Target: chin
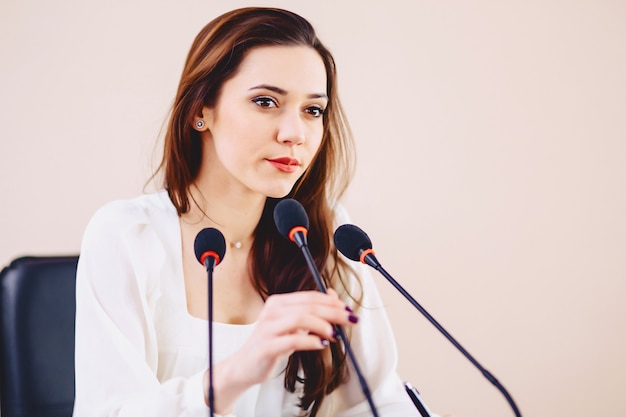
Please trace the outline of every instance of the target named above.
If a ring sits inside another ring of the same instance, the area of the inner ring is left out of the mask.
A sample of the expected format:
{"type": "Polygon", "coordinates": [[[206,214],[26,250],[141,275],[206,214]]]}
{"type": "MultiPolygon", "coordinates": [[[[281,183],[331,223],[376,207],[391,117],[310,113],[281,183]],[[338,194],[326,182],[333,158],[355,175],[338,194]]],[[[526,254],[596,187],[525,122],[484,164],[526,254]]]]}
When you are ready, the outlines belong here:
{"type": "Polygon", "coordinates": [[[265,193],[266,197],[278,199],[281,199],[290,194],[291,188],[288,190],[274,191],[265,193]]]}
{"type": "Polygon", "coordinates": [[[275,186],[265,190],[266,197],[275,198],[280,199],[286,197],[292,190],[295,184],[294,182],[275,184],[275,186]]]}

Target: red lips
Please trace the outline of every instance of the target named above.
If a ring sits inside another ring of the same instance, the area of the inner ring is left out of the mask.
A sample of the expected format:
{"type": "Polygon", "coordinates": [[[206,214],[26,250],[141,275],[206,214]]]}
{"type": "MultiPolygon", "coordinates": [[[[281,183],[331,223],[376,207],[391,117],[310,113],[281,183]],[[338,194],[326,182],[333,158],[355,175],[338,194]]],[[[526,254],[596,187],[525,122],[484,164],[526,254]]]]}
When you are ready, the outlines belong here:
{"type": "Polygon", "coordinates": [[[298,170],[300,163],[297,159],[286,157],[280,157],[282,158],[268,159],[266,160],[275,167],[279,171],[288,173],[292,173],[298,170]]]}
{"type": "Polygon", "coordinates": [[[268,161],[272,162],[276,162],[281,164],[290,165],[300,165],[300,162],[296,159],[287,157],[283,157],[281,158],[269,159],[268,161]]]}

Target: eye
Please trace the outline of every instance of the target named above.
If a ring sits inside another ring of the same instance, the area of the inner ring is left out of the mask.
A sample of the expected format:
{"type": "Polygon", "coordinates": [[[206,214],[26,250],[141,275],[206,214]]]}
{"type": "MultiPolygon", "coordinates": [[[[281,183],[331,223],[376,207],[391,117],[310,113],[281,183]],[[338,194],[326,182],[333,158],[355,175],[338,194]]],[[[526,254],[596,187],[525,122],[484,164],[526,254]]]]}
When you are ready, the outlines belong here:
{"type": "Polygon", "coordinates": [[[277,107],[277,103],[276,102],[273,98],[265,96],[260,96],[262,97],[256,97],[251,100],[260,107],[265,108],[273,108],[277,107]]]}
{"type": "Polygon", "coordinates": [[[320,117],[325,113],[325,109],[320,106],[310,106],[305,109],[305,112],[316,118],[320,117]]]}

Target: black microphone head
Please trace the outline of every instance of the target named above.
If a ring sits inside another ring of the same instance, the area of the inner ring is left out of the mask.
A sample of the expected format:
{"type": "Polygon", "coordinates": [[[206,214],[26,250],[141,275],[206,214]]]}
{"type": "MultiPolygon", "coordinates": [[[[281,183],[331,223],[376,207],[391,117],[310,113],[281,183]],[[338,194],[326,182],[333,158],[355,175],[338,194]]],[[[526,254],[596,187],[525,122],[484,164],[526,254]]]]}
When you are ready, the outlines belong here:
{"type": "Polygon", "coordinates": [[[273,214],[274,219],[277,229],[282,235],[290,240],[295,241],[291,235],[294,228],[298,227],[304,229],[305,234],[309,227],[309,220],[306,212],[303,206],[297,201],[293,199],[283,199],[275,206],[273,214]]]}
{"type": "Polygon", "coordinates": [[[226,243],[223,235],[217,228],[203,228],[196,236],[194,243],[195,256],[200,263],[204,265],[204,262],[207,256],[212,256],[215,260],[215,265],[217,265],[224,259],[226,250],[226,243]]]}
{"type": "Polygon", "coordinates": [[[372,249],[372,243],[368,235],[363,230],[356,226],[351,224],[344,224],[337,228],[334,234],[334,240],[336,248],[345,256],[350,259],[359,262],[361,261],[361,255],[364,250],[372,249]]]}

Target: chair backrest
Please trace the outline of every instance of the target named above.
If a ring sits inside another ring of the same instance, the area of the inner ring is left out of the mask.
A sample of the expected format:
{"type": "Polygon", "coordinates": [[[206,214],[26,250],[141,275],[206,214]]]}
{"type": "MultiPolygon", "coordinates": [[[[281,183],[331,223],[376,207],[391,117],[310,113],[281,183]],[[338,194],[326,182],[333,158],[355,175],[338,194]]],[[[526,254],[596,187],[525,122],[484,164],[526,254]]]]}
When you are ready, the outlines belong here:
{"type": "Polygon", "coordinates": [[[71,417],[75,392],[74,373],[75,281],[78,256],[24,257],[15,260],[0,272],[0,310],[1,318],[0,341],[0,408],[2,417],[71,417]]]}

